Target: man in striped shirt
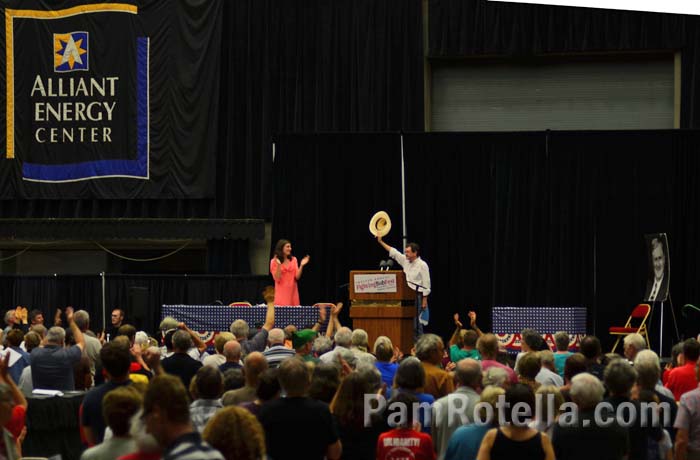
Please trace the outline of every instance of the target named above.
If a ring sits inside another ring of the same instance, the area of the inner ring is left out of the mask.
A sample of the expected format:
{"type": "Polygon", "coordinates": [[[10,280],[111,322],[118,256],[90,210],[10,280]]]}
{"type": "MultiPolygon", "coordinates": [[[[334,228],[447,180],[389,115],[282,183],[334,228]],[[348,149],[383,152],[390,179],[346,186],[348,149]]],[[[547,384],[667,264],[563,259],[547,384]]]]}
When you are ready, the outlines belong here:
{"type": "Polygon", "coordinates": [[[267,361],[269,368],[277,368],[282,360],[295,356],[295,351],[284,346],[285,337],[284,330],[276,328],[269,331],[268,338],[269,348],[263,353],[267,361]]]}
{"type": "Polygon", "coordinates": [[[151,381],[144,398],[143,418],[145,422],[147,432],[153,435],[163,449],[163,460],[225,460],[221,453],[202,440],[201,436],[194,428],[191,421],[187,392],[182,382],[179,378],[167,374],[158,376],[151,381]]]}

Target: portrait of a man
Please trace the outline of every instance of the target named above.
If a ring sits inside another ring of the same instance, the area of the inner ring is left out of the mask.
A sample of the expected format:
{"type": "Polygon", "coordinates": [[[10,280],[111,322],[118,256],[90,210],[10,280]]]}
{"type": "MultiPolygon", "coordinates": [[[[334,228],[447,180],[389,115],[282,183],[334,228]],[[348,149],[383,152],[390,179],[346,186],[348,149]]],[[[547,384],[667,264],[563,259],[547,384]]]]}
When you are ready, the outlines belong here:
{"type": "Polygon", "coordinates": [[[667,238],[666,234],[657,234],[653,235],[646,235],[647,246],[649,257],[649,273],[644,300],[650,302],[662,302],[667,299],[670,279],[670,262],[668,250],[667,238]]]}

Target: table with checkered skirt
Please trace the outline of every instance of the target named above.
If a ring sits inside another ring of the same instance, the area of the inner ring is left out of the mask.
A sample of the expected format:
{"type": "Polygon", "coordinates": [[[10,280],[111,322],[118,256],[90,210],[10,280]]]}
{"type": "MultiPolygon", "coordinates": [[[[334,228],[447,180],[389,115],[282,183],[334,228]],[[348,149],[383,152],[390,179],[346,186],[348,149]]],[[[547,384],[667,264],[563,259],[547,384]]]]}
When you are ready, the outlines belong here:
{"type": "Polygon", "coordinates": [[[577,349],[581,339],[586,335],[586,307],[520,306],[495,306],[492,311],[492,326],[494,333],[502,344],[510,351],[520,351],[521,331],[526,328],[532,328],[541,334],[550,347],[554,349],[553,334],[559,331],[566,331],[570,337],[570,348],[577,349]]]}

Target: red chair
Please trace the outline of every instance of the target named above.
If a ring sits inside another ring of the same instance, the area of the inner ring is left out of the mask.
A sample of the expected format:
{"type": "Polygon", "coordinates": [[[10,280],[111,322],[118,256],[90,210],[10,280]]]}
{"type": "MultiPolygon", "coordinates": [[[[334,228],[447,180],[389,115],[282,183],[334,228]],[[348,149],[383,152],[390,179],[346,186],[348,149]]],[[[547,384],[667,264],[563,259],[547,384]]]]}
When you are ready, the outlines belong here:
{"type": "Polygon", "coordinates": [[[229,306],[239,307],[240,306],[252,306],[251,303],[250,303],[246,301],[237,301],[229,304],[229,306]]]}
{"type": "Polygon", "coordinates": [[[623,327],[615,326],[609,328],[609,334],[618,337],[612,350],[613,354],[620,341],[626,336],[633,333],[638,333],[644,337],[647,343],[647,347],[650,348],[647,330],[646,321],[651,311],[651,308],[649,304],[639,304],[634,309],[623,327]],[[638,325],[633,325],[633,320],[638,325]]]}

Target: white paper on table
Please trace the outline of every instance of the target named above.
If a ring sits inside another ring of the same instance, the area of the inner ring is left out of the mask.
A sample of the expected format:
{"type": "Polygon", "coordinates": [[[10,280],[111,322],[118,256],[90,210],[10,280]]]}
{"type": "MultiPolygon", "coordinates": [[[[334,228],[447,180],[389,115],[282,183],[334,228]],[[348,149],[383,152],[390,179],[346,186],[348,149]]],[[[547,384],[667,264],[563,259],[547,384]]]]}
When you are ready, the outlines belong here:
{"type": "Polygon", "coordinates": [[[59,390],[41,389],[34,389],[32,392],[33,394],[38,395],[59,396],[63,396],[63,392],[59,390]]]}
{"type": "Polygon", "coordinates": [[[22,355],[11,348],[7,348],[4,352],[1,353],[3,360],[8,353],[10,355],[8,365],[10,367],[14,365],[22,356],[22,355]]]}

